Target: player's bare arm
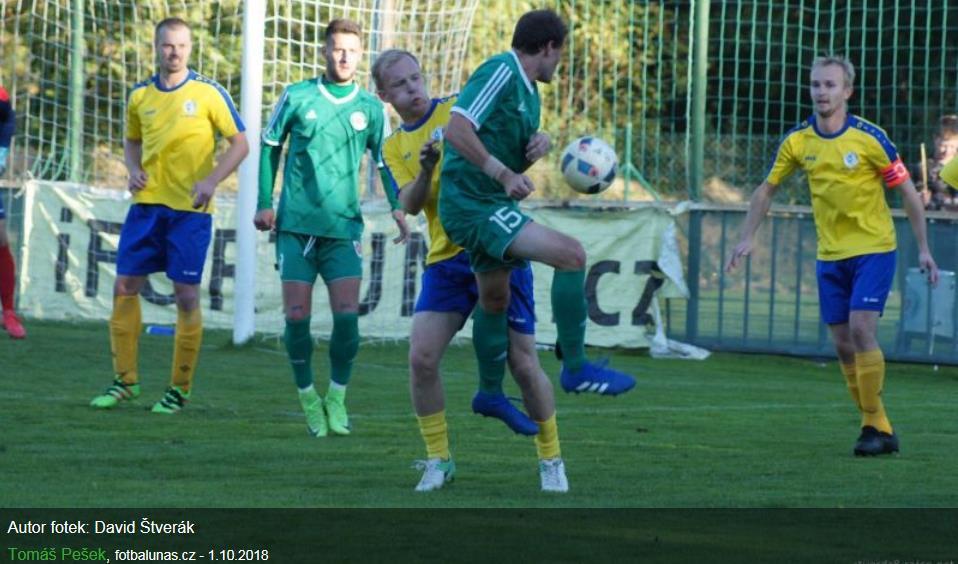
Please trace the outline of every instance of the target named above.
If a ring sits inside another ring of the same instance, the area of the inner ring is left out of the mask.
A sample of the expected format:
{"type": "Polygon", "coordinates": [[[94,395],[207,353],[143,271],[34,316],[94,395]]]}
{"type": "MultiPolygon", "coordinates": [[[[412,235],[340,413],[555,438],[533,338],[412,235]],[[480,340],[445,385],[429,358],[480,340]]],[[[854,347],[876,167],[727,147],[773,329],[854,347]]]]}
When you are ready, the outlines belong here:
{"type": "Polygon", "coordinates": [[[217,185],[234,171],[248,154],[249,148],[245,133],[241,132],[231,137],[227,138],[230,146],[219,160],[214,168],[208,176],[194,185],[192,193],[193,197],[193,208],[206,210],[215,192],[217,185]]]}
{"type": "Polygon", "coordinates": [[[434,172],[440,156],[438,141],[431,140],[423,144],[419,154],[420,171],[416,178],[402,187],[399,195],[400,201],[406,213],[413,215],[420,213],[429,197],[431,184],[434,172]]]}
{"type": "Polygon", "coordinates": [[[449,123],[446,130],[445,137],[454,148],[468,161],[478,167],[487,175],[500,183],[511,198],[518,200],[524,199],[535,190],[533,183],[527,176],[515,172],[509,169],[488,152],[473,128],[472,123],[466,118],[454,112],[450,117],[449,123]]]}
{"type": "Polygon", "coordinates": [[[141,164],[142,160],[142,140],[126,139],[124,145],[125,164],[128,172],[128,189],[134,194],[145,187],[147,182],[148,177],[141,164]]]}
{"type": "Polygon", "coordinates": [[[399,234],[393,239],[393,244],[399,244],[407,241],[409,234],[409,228],[405,220],[405,211],[402,209],[392,210],[391,214],[399,230],[399,234]]]}
{"type": "Polygon", "coordinates": [[[756,188],[750,200],[749,208],[743,228],[740,241],[735,247],[725,267],[726,272],[730,272],[739,266],[740,262],[751,253],[753,246],[753,236],[769,211],[777,186],[765,181],[756,188]]]}
{"type": "Polygon", "coordinates": [[[929,283],[933,286],[937,285],[939,277],[939,270],[930,252],[927,240],[927,232],[924,211],[924,206],[921,199],[914,186],[913,181],[909,179],[897,186],[900,191],[904,208],[919,248],[919,264],[922,272],[927,273],[929,283]]]}

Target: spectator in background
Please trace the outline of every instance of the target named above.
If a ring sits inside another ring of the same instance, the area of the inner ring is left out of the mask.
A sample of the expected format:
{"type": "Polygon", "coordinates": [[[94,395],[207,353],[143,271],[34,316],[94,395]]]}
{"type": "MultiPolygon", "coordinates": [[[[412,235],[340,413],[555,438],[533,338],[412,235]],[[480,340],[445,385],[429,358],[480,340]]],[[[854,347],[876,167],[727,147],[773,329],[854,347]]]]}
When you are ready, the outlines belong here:
{"type": "MultiPolygon", "coordinates": [[[[18,339],[25,338],[26,333],[14,310],[15,270],[15,265],[9,245],[9,240],[6,229],[5,212],[2,199],[0,197],[0,304],[2,304],[2,316],[3,326],[11,338],[18,339]]],[[[15,129],[15,113],[8,92],[0,85],[0,177],[6,172],[10,145],[15,129]]]]}
{"type": "Polygon", "coordinates": [[[929,160],[928,165],[927,186],[920,184],[920,193],[927,209],[938,210],[958,210],[958,189],[951,186],[941,178],[941,172],[944,167],[958,152],[958,115],[951,114],[940,117],[939,126],[934,138],[934,151],[929,160]]]}

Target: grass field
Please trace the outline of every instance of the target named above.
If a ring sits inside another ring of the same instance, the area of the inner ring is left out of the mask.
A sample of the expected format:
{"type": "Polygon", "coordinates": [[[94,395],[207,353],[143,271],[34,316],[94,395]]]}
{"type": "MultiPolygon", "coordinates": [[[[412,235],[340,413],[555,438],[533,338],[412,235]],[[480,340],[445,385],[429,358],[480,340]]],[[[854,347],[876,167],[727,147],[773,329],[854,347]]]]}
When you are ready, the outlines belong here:
{"type": "MultiPolygon", "coordinates": [[[[958,368],[891,364],[884,399],[902,442],[902,455],[868,460],[850,456],[858,422],[835,363],[793,358],[721,354],[703,362],[654,360],[640,353],[615,352],[613,365],[638,374],[639,385],[620,399],[557,394],[561,442],[572,491],[565,496],[540,493],[533,441],[514,435],[498,422],[473,415],[468,406],[476,381],[471,347],[452,346],[444,364],[451,446],[458,466],[457,481],[437,493],[419,494],[412,490],[420,475],[410,465],[424,453],[408,398],[406,344],[362,346],[348,397],[354,432],[351,437],[308,438],[281,344],[272,338],[239,349],[230,346],[228,333],[211,331],[206,335],[192,403],[177,417],[159,416],[145,411],[167,385],[172,338],[143,335],[140,364],[144,392],[140,401],[110,412],[96,412],[86,405],[111,379],[106,325],[32,322],[26,341],[0,340],[0,468],[0,507],[566,507],[787,508],[958,507],[958,419],[953,408],[958,368]]],[[[323,372],[321,391],[325,389],[326,344],[319,344],[313,361],[323,372]]],[[[549,353],[541,353],[546,372],[555,376],[559,366],[549,353]]]]}

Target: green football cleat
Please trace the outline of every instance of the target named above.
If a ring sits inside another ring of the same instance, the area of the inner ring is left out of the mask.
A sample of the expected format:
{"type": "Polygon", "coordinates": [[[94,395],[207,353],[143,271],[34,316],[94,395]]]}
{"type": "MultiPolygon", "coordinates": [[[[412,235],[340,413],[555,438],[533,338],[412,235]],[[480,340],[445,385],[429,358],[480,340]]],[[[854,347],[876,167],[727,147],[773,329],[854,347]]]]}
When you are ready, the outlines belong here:
{"type": "Polygon", "coordinates": [[[175,386],[171,386],[166,391],[162,399],[154,404],[151,410],[153,413],[168,414],[174,414],[179,412],[186,404],[190,398],[190,392],[184,392],[179,388],[175,386]]]}
{"type": "Polygon", "coordinates": [[[140,388],[139,384],[126,384],[117,378],[106,390],[102,395],[97,396],[90,402],[90,406],[97,409],[109,409],[114,407],[124,401],[130,401],[136,399],[140,394],[140,388]]]}
{"type": "Polygon", "coordinates": [[[307,430],[310,435],[317,437],[323,437],[327,436],[327,426],[326,417],[323,408],[323,400],[313,388],[306,392],[300,391],[299,398],[306,417],[307,426],[307,430]]]}
{"type": "Polygon", "coordinates": [[[341,392],[337,393],[333,390],[329,390],[324,401],[324,405],[328,421],[329,429],[334,433],[340,435],[350,435],[350,427],[347,412],[344,403],[344,394],[341,392]]]}

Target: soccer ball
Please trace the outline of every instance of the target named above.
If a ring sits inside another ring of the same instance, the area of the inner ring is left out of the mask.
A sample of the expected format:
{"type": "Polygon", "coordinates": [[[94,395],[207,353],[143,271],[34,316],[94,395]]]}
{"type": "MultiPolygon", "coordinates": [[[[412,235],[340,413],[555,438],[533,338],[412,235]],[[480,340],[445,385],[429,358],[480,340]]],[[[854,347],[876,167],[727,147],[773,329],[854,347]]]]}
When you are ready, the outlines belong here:
{"type": "Polygon", "coordinates": [[[617,157],[614,150],[605,142],[595,137],[585,136],[574,140],[563,151],[560,166],[564,179],[576,191],[585,194],[597,194],[608,188],[616,175],[617,169],[617,157]]]}

